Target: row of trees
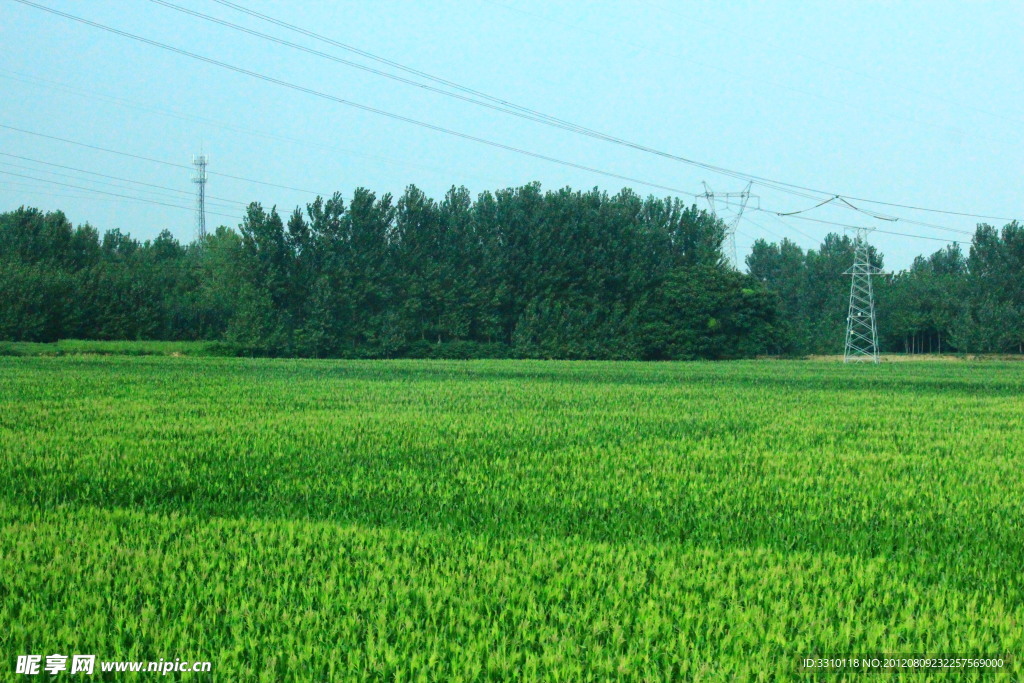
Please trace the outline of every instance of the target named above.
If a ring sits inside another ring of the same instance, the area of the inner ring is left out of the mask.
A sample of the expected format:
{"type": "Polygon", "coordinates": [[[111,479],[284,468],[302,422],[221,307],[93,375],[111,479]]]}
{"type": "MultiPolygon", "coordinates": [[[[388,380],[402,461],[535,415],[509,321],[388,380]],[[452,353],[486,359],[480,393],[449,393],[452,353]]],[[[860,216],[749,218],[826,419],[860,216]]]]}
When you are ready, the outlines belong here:
{"type": "MultiPolygon", "coordinates": [[[[987,224],[978,226],[967,255],[958,244],[952,244],[928,256],[918,256],[909,269],[873,280],[882,350],[903,353],[974,352],[1024,353],[1024,227],[1015,221],[998,230],[987,224]]],[[[788,239],[774,244],[758,239],[747,259],[748,272],[780,298],[778,352],[795,354],[834,353],[841,350],[850,280],[838,276],[852,265],[854,244],[850,237],[829,234],[818,249],[805,251],[788,239]]],[[[882,268],[883,256],[872,248],[869,254],[872,265],[882,268]]]]}
{"type": "Polygon", "coordinates": [[[202,242],[181,245],[168,232],[142,244],[114,230],[101,236],[88,224],[74,229],[63,214],[24,209],[0,215],[0,287],[5,292],[0,313],[0,339],[49,340],[65,337],[112,339],[223,339],[251,353],[307,356],[376,357],[437,355],[584,358],[730,358],[763,353],[771,349],[777,308],[775,297],[755,280],[724,267],[722,257],[723,225],[711,216],[677,200],[642,198],[627,189],[613,196],[600,192],[542,191],[537,183],[472,197],[465,188],[453,188],[438,202],[411,186],[397,200],[359,188],[347,204],[340,195],[318,200],[284,219],[274,210],[251,204],[238,231],[222,227],[202,242]]]}
{"type": "MultiPolygon", "coordinates": [[[[764,354],[833,353],[841,349],[848,281],[840,275],[853,260],[851,239],[829,234],[819,249],[806,251],[788,241],[755,243],[745,275],[726,267],[722,252],[724,225],[709,214],[672,199],[642,198],[627,189],[613,196],[597,191],[547,191],[534,184],[473,196],[464,188],[453,188],[437,202],[412,185],[397,199],[358,188],[348,203],[338,194],[293,211],[286,220],[274,209],[251,204],[238,230],[221,227],[202,241],[182,245],[167,232],[142,243],[114,229],[101,234],[88,224],[75,228],[62,213],[23,208],[0,215],[0,339],[46,341],[62,338],[222,340],[247,353],[320,357],[479,356],[634,359],[733,358],[764,354]]],[[[967,257],[955,246],[914,262],[912,268],[878,285],[878,307],[885,348],[897,351],[1018,351],[1024,338],[1023,230],[1013,223],[1000,231],[981,225],[967,257]]]]}

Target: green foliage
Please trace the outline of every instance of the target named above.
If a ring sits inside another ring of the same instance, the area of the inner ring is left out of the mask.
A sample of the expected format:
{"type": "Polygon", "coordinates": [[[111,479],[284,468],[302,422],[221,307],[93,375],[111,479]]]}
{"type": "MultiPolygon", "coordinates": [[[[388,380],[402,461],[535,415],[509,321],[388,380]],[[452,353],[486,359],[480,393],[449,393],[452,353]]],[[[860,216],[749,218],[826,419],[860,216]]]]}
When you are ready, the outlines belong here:
{"type": "MultiPolygon", "coordinates": [[[[897,364],[861,368],[817,363],[573,363],[530,361],[330,361],[68,356],[64,358],[0,358],[0,621],[7,653],[93,652],[109,659],[209,659],[217,680],[792,680],[799,655],[855,652],[997,654],[1024,650],[1023,442],[1018,433],[1024,366],[1015,363],[897,364]]],[[[1019,658],[1004,675],[1024,674],[1019,658]]]]}
{"type": "MultiPolygon", "coordinates": [[[[957,244],[952,244],[926,257],[917,257],[908,270],[873,280],[882,350],[914,354],[937,352],[1024,353],[1024,228],[1014,221],[999,231],[988,225],[979,225],[967,256],[957,244]]],[[[774,245],[758,239],[746,261],[751,275],[781,298],[780,319],[773,342],[781,344],[776,352],[793,354],[838,353],[842,347],[849,279],[840,276],[852,262],[852,242],[846,237],[828,235],[819,249],[806,252],[788,239],[774,245]]],[[[870,259],[875,266],[882,266],[881,255],[873,251],[870,259]]]]}
{"type": "MultiPolygon", "coordinates": [[[[854,244],[849,237],[829,233],[818,248],[805,251],[794,243],[757,241],[747,259],[749,279],[722,265],[723,223],[677,199],[641,198],[628,189],[611,196],[596,189],[544,191],[535,183],[472,197],[466,188],[452,188],[437,202],[412,185],[397,200],[359,187],[347,204],[338,193],[293,210],[286,222],[276,209],[250,204],[238,231],[222,226],[201,242],[182,245],[167,231],[142,244],[116,229],[101,234],[88,224],[73,228],[63,213],[21,208],[0,217],[0,340],[49,342],[64,338],[111,340],[221,340],[256,356],[372,358],[459,356],[477,348],[486,357],[499,350],[509,357],[548,359],[716,359],[842,352],[854,244]]],[[[1024,229],[1014,221],[1001,229],[980,224],[966,256],[957,244],[916,260],[908,270],[874,280],[882,351],[1024,353],[1024,229]]],[[[871,249],[871,262],[881,268],[883,255],[871,249]]]]}
{"type": "MultiPolygon", "coordinates": [[[[586,359],[640,359],[657,344],[645,339],[642,321],[648,302],[666,296],[661,290],[672,274],[691,273],[702,279],[689,284],[721,292],[734,286],[734,275],[720,267],[723,225],[711,216],[677,200],[641,198],[627,190],[611,197],[599,190],[542,192],[537,183],[481,195],[475,202],[465,188],[452,188],[439,203],[411,185],[398,200],[357,188],[348,206],[338,194],[293,211],[286,223],[275,209],[251,203],[237,233],[222,227],[201,243],[182,246],[168,233],[141,244],[115,229],[101,236],[88,225],[73,232],[63,215],[24,210],[0,216],[0,238],[10,232],[9,267],[0,278],[17,297],[0,304],[0,338],[44,342],[66,337],[105,339],[224,340],[252,355],[356,358],[505,356],[586,359]],[[56,263],[40,264],[36,253],[55,253],[56,263]]],[[[686,353],[710,357],[748,356],[765,348],[760,326],[750,339],[736,340],[723,352],[712,339],[696,340],[686,353]]],[[[735,319],[757,319],[771,298],[734,296],[728,306],[735,319]]],[[[747,334],[742,324],[728,333],[747,334]]]]}
{"type": "MultiPolygon", "coordinates": [[[[787,239],[776,245],[758,239],[746,260],[750,274],[768,289],[777,293],[781,301],[779,334],[772,340],[776,352],[785,354],[842,353],[850,284],[849,278],[842,275],[853,264],[854,244],[848,236],[828,234],[818,249],[805,251],[787,239]]],[[[882,256],[872,249],[870,255],[871,262],[881,268],[882,256]]]]}
{"type": "Polygon", "coordinates": [[[770,353],[774,345],[776,319],[779,303],[776,295],[759,286],[753,278],[720,267],[685,269],[673,272],[646,307],[642,337],[647,345],[645,356],[661,360],[732,359],[770,353]]]}
{"type": "Polygon", "coordinates": [[[972,276],[964,286],[967,296],[959,319],[951,332],[965,351],[991,351],[1024,353],[1024,256],[1024,225],[1014,221],[999,231],[988,225],[979,226],[966,264],[972,276]]]}
{"type": "Polygon", "coordinates": [[[0,260],[0,292],[4,303],[0,307],[0,339],[13,340],[52,341],[60,338],[64,332],[63,317],[73,291],[73,284],[66,273],[53,271],[46,265],[0,260]]]}

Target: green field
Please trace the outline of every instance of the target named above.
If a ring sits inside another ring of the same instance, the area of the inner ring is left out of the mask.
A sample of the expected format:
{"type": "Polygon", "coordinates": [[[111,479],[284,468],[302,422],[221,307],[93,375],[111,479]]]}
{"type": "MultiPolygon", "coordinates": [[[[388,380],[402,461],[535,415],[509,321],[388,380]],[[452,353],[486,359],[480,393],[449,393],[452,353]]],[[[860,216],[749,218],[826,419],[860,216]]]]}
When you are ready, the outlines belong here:
{"type": "Polygon", "coordinates": [[[248,360],[231,357],[0,357],[0,640],[11,673],[18,653],[96,653],[101,659],[213,661],[215,680],[736,680],[758,672],[785,681],[801,656],[882,653],[974,656],[1016,654],[1002,676],[1022,676],[1024,646],[1024,364],[989,362],[847,366],[825,362],[641,363],[248,360]]]}

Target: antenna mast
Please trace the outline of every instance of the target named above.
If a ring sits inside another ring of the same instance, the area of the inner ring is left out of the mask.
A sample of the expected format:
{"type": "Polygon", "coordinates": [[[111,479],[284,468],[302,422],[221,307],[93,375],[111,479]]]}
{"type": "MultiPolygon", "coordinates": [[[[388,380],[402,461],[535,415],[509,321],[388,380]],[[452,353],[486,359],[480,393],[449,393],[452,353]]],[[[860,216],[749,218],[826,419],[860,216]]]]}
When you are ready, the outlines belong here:
{"type": "Polygon", "coordinates": [[[207,180],[207,171],[208,157],[204,154],[194,155],[192,162],[195,169],[195,173],[192,179],[196,186],[196,230],[198,239],[202,241],[206,236],[205,205],[205,187],[207,180]]]}

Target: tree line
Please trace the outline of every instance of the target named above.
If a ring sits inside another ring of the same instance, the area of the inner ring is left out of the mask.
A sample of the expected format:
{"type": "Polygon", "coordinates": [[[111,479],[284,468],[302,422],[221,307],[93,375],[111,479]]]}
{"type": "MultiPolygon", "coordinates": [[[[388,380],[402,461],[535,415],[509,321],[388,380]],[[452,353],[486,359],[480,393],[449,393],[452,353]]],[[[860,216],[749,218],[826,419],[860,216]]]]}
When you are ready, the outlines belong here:
{"type": "MultiPolygon", "coordinates": [[[[340,194],[318,199],[285,217],[254,202],[236,230],[222,226],[202,240],[182,244],[166,230],[153,240],[139,241],[115,228],[102,234],[88,223],[74,228],[64,214],[23,207],[0,216],[0,340],[51,341],[63,338],[98,339],[221,340],[243,354],[315,357],[497,357],[661,360],[841,352],[849,280],[841,275],[853,261],[853,240],[830,233],[818,249],[805,250],[790,241],[755,243],[745,274],[729,268],[722,254],[725,226],[712,215],[677,199],[642,197],[627,189],[613,195],[601,191],[543,190],[536,183],[472,196],[465,187],[451,188],[439,202],[410,185],[398,199],[359,188],[347,202],[340,194]]],[[[876,283],[882,346],[890,351],[1021,351],[1024,340],[1024,230],[1014,222],[1000,230],[980,225],[967,256],[955,245],[916,260],[910,269],[876,283]]],[[[882,254],[872,251],[872,260],[881,267],[882,254]]]]}
{"type": "MultiPolygon", "coordinates": [[[[1024,226],[1014,220],[999,230],[988,224],[978,225],[967,254],[955,242],[927,256],[917,256],[910,267],[889,277],[873,278],[881,350],[899,353],[1024,353],[1024,226]]],[[[747,259],[749,274],[779,296],[781,328],[778,352],[798,355],[841,352],[849,292],[849,278],[840,276],[853,263],[854,241],[848,236],[829,234],[818,249],[805,251],[787,238],[775,244],[758,239],[747,259]]],[[[883,255],[873,248],[868,250],[871,264],[883,268],[883,255]]]]}

